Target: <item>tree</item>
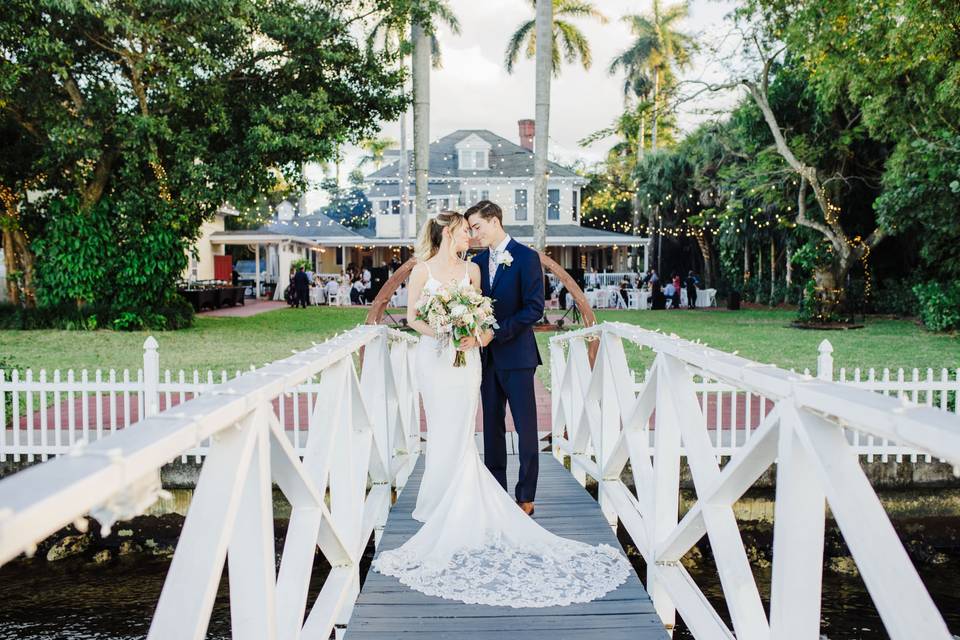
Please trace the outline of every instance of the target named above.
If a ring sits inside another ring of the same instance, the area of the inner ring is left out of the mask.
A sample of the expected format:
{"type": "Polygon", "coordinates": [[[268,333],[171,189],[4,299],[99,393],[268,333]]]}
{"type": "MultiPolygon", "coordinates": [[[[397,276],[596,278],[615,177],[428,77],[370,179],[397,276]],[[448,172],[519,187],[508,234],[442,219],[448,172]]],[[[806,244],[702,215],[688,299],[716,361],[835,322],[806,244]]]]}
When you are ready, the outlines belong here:
{"type": "MultiPolygon", "coordinates": [[[[589,43],[580,29],[567,19],[580,18],[595,18],[605,25],[609,20],[587,0],[553,0],[550,9],[552,16],[552,34],[551,46],[549,54],[551,72],[557,77],[561,70],[561,54],[567,63],[572,64],[579,59],[584,69],[589,69],[592,64],[592,55],[589,43]]],[[[521,24],[512,35],[508,43],[505,55],[505,66],[509,74],[513,72],[522,48],[527,59],[534,58],[537,52],[537,17],[542,10],[538,0],[529,0],[535,11],[535,18],[521,24]]]]}
{"type": "Polygon", "coordinates": [[[658,147],[658,129],[662,89],[671,83],[674,72],[689,67],[692,53],[696,50],[696,44],[692,37],[677,30],[677,24],[688,16],[689,11],[686,3],[675,4],[662,9],[660,0],[652,0],[651,11],[645,14],[624,16],[622,20],[629,24],[635,39],[632,45],[613,60],[610,68],[612,72],[621,67],[626,73],[627,81],[634,82],[649,76],[652,85],[652,136],[651,145],[654,150],[658,147]]]}
{"type": "MultiPolygon", "coordinates": [[[[624,91],[632,90],[637,95],[641,121],[640,143],[637,150],[638,162],[643,157],[645,144],[644,123],[646,109],[652,110],[651,147],[657,150],[662,88],[671,84],[675,71],[688,67],[696,44],[691,37],[677,30],[677,24],[688,15],[687,3],[675,4],[663,9],[659,0],[652,0],[651,11],[645,14],[624,16],[622,20],[628,24],[635,38],[630,47],[614,58],[609,68],[611,75],[621,69],[625,74],[624,91]],[[645,99],[653,94],[649,103],[645,99]]],[[[647,225],[649,234],[656,228],[657,210],[652,209],[647,225]]],[[[639,228],[640,205],[639,200],[635,200],[634,227],[639,228]]],[[[651,245],[656,253],[657,239],[651,234],[651,245]]]]}
{"type": "Polygon", "coordinates": [[[361,141],[359,146],[368,153],[360,159],[359,166],[361,167],[368,163],[373,163],[375,169],[379,170],[384,160],[385,152],[396,145],[396,141],[388,137],[379,137],[377,138],[368,138],[361,141]]]}
{"type": "MultiPolygon", "coordinates": [[[[440,68],[442,64],[441,52],[436,32],[439,23],[443,23],[457,35],[460,31],[459,22],[445,0],[405,0],[394,2],[375,25],[368,41],[371,47],[378,42],[385,51],[399,53],[401,64],[405,68],[405,56],[412,54],[412,64],[414,111],[415,207],[418,228],[426,221],[429,167],[429,79],[430,67],[440,68]]],[[[406,205],[409,201],[408,161],[406,151],[406,113],[401,116],[401,133],[400,156],[398,164],[400,192],[402,196],[401,237],[406,237],[406,205]]]]}
{"type": "Polygon", "coordinates": [[[202,224],[225,202],[248,203],[276,182],[268,168],[277,167],[292,184],[303,187],[302,163],[329,160],[341,144],[372,136],[380,120],[394,118],[402,107],[401,75],[391,68],[391,57],[366,55],[350,32],[356,16],[344,14],[342,2],[256,1],[240,4],[224,0],[158,3],[135,0],[113,3],[64,3],[51,0],[10,0],[0,18],[0,127],[23,156],[0,156],[0,180],[7,191],[4,236],[22,234],[31,244],[7,243],[22,265],[35,252],[40,278],[36,292],[49,304],[69,299],[64,274],[43,265],[79,240],[72,232],[95,212],[108,211],[110,241],[117,250],[84,302],[111,305],[117,312],[146,310],[167,299],[186,263],[186,252],[202,224]]]}
{"type": "Polygon", "coordinates": [[[834,0],[814,5],[796,0],[749,0],[741,10],[743,18],[757,25],[762,36],[783,44],[809,73],[810,82],[819,100],[828,108],[846,100],[858,108],[869,135],[891,147],[882,178],[882,194],[873,203],[881,226],[889,232],[907,236],[920,233],[924,238],[920,251],[927,274],[943,279],[960,278],[960,228],[955,224],[960,208],[960,59],[960,6],[956,2],[877,0],[865,4],[854,0],[834,0]]]}
{"type": "Polygon", "coordinates": [[[535,115],[536,129],[534,143],[534,207],[533,218],[534,246],[541,251],[546,247],[546,219],[548,203],[547,175],[550,98],[550,75],[559,75],[561,60],[560,55],[561,43],[568,63],[574,63],[579,58],[585,69],[590,67],[592,60],[589,45],[581,31],[572,24],[554,16],[575,17],[593,17],[606,24],[607,19],[587,0],[531,0],[535,10],[535,19],[522,24],[509,39],[505,59],[507,72],[512,74],[522,42],[526,41],[526,57],[536,57],[535,115]]]}

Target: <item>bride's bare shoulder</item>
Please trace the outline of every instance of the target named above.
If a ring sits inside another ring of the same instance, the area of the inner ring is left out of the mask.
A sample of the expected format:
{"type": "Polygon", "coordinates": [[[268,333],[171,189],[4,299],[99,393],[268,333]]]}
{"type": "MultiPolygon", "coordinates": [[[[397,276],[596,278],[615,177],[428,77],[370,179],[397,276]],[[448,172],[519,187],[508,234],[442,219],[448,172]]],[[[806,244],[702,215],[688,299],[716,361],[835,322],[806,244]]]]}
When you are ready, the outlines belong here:
{"type": "Polygon", "coordinates": [[[411,281],[424,280],[426,279],[427,267],[425,262],[417,262],[413,267],[410,273],[410,277],[411,281]]]}

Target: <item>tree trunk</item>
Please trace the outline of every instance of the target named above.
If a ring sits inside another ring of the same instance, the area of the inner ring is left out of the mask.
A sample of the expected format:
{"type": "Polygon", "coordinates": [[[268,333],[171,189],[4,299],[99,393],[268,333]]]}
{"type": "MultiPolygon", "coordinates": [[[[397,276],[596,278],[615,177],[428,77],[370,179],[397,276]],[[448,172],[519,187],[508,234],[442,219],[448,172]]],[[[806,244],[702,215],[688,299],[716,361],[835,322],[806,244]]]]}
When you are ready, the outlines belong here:
{"type": "MultiPolygon", "coordinates": [[[[645,133],[645,117],[641,114],[637,141],[636,160],[638,166],[644,157],[645,133]]],[[[640,236],[639,226],[641,218],[639,194],[635,191],[633,199],[633,235],[640,236]]],[[[640,246],[633,247],[634,265],[634,269],[639,272],[640,268],[639,258],[640,246]]]]}
{"type": "Polygon", "coordinates": [[[3,229],[3,240],[5,271],[7,275],[5,280],[7,292],[7,298],[13,305],[20,305],[20,300],[19,289],[13,276],[14,272],[18,271],[16,264],[12,234],[10,230],[5,227],[3,229]]]}
{"type": "Polygon", "coordinates": [[[408,236],[408,219],[407,212],[409,201],[409,168],[408,164],[406,111],[400,115],[400,152],[398,164],[398,193],[400,197],[400,236],[401,240],[405,240],[408,236]]]}
{"type": "Polygon", "coordinates": [[[744,239],[744,251],[743,274],[743,286],[745,289],[750,279],[750,262],[749,243],[747,239],[744,239]]]}
{"type": "Polygon", "coordinates": [[[652,115],[652,127],[651,132],[652,138],[651,145],[653,150],[657,149],[659,105],[659,69],[655,67],[653,70],[654,90],[653,96],[652,115]]]}
{"type": "Polygon", "coordinates": [[[762,245],[760,245],[757,250],[756,258],[757,260],[757,269],[756,273],[757,279],[757,286],[754,299],[755,303],[760,304],[762,303],[762,292],[761,288],[762,284],[762,276],[763,256],[762,245]]]}
{"type": "Polygon", "coordinates": [[[769,303],[772,307],[774,303],[774,293],[776,274],[776,258],[775,241],[771,236],[770,243],[770,294],[769,303]]]}
{"type": "Polygon", "coordinates": [[[786,262],[785,281],[788,287],[792,284],[792,246],[788,243],[786,247],[786,262]]]}
{"type": "Polygon", "coordinates": [[[413,57],[413,85],[414,107],[413,123],[416,191],[415,196],[416,226],[418,231],[426,221],[428,216],[429,139],[429,86],[431,57],[429,36],[419,23],[414,23],[412,27],[413,57]]]}
{"type": "Polygon", "coordinates": [[[697,241],[703,260],[704,265],[702,274],[703,278],[702,280],[704,288],[710,288],[713,279],[712,268],[712,263],[713,259],[712,250],[710,243],[704,232],[697,236],[697,241]]]}
{"type": "Polygon", "coordinates": [[[534,183],[535,187],[534,200],[534,248],[542,252],[546,245],[546,223],[548,203],[547,164],[549,129],[550,95],[550,87],[552,68],[553,24],[553,9],[552,0],[536,0],[536,68],[535,91],[535,118],[534,183]]]}

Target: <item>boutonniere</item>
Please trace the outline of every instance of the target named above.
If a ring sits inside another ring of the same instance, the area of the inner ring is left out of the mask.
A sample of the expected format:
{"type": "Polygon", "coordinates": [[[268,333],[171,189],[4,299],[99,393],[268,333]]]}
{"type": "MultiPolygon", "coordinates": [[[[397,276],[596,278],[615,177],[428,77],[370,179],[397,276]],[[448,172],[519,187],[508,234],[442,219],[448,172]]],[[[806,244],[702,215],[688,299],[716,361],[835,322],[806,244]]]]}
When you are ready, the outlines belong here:
{"type": "Polygon", "coordinates": [[[512,264],[513,258],[509,251],[505,250],[498,254],[496,260],[496,264],[501,265],[508,267],[512,264]]]}

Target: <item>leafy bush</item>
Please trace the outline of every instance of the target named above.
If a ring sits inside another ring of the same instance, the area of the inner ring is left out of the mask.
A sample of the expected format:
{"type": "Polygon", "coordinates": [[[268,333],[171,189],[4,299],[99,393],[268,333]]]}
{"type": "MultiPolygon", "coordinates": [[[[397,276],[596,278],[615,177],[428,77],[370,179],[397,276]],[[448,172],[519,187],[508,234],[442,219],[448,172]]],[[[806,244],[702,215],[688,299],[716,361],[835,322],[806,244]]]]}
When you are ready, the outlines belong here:
{"type": "Polygon", "coordinates": [[[914,285],[913,290],[919,302],[920,316],[925,326],[932,331],[947,331],[960,329],[960,283],[955,282],[945,285],[933,281],[914,285]]]}
{"type": "Polygon", "coordinates": [[[913,316],[917,315],[919,305],[917,295],[907,281],[895,279],[885,279],[875,287],[872,302],[872,308],[876,313],[889,314],[900,316],[913,316]]]}

